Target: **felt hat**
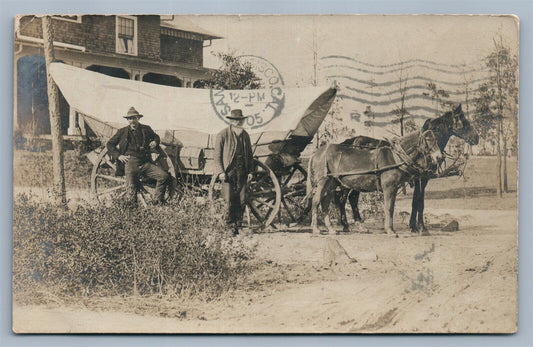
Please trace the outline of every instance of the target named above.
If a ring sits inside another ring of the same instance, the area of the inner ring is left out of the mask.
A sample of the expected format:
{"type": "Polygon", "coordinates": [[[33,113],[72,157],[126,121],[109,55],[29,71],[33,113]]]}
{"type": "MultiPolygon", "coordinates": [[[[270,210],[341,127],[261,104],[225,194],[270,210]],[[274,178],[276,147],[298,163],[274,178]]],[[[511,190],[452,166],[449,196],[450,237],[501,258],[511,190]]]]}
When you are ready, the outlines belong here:
{"type": "Polygon", "coordinates": [[[127,114],[128,115],[122,116],[127,119],[129,118],[136,117],[140,118],[144,116],[138,112],[134,107],[130,107],[130,108],[127,113],[127,114]]]}
{"type": "Polygon", "coordinates": [[[239,120],[247,118],[243,115],[243,114],[241,109],[235,109],[230,111],[232,112],[225,118],[239,120]]]}

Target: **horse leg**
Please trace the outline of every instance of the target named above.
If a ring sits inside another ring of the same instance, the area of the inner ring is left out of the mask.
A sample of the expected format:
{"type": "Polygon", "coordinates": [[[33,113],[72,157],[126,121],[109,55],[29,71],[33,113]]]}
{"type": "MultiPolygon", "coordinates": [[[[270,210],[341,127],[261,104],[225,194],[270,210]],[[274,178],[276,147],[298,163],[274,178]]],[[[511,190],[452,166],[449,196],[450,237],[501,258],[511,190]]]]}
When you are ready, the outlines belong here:
{"type": "Polygon", "coordinates": [[[360,215],[358,208],[358,201],[360,192],[358,191],[353,190],[349,192],[348,197],[349,202],[352,209],[354,221],[357,222],[363,222],[363,220],[361,216],[360,215]]]}
{"type": "Polygon", "coordinates": [[[397,191],[397,186],[390,184],[383,187],[384,201],[384,208],[385,220],[384,227],[387,234],[392,235],[396,235],[396,234],[393,228],[393,222],[394,208],[397,191]]]}
{"type": "Polygon", "coordinates": [[[421,178],[420,181],[420,193],[418,211],[418,230],[420,230],[423,235],[429,235],[428,229],[426,227],[424,221],[424,214],[423,216],[424,211],[425,189],[428,183],[428,178],[421,178]]]}
{"type": "Polygon", "coordinates": [[[335,201],[335,203],[339,210],[340,218],[340,223],[343,227],[343,232],[348,232],[349,230],[348,223],[346,215],[346,211],[345,206],[347,198],[350,193],[350,192],[345,189],[341,189],[340,191],[335,191],[334,195],[335,201]]]}
{"type": "Polygon", "coordinates": [[[311,225],[312,229],[312,233],[317,235],[321,232],[318,226],[318,211],[320,206],[322,205],[325,185],[328,181],[327,179],[323,179],[319,181],[316,187],[312,197],[312,220],[311,225]]]}
{"type": "Polygon", "coordinates": [[[358,207],[358,201],[360,193],[360,192],[355,190],[351,190],[348,195],[348,199],[351,206],[354,220],[354,224],[357,231],[361,233],[367,233],[368,229],[363,225],[363,220],[359,212],[358,207]]]}
{"type": "Polygon", "coordinates": [[[414,190],[412,200],[412,211],[410,217],[409,225],[411,230],[411,232],[416,233],[419,231],[417,225],[417,216],[419,209],[420,203],[421,189],[421,181],[419,177],[413,179],[414,185],[414,190]]]}
{"type": "MultiPolygon", "coordinates": [[[[329,215],[329,205],[332,199],[334,192],[335,187],[331,185],[333,184],[328,182],[327,182],[324,186],[324,196],[321,203],[322,211],[324,215],[324,222],[327,229],[328,233],[335,233],[335,230],[332,225],[329,215]]],[[[331,179],[330,182],[332,182],[331,179]]]]}

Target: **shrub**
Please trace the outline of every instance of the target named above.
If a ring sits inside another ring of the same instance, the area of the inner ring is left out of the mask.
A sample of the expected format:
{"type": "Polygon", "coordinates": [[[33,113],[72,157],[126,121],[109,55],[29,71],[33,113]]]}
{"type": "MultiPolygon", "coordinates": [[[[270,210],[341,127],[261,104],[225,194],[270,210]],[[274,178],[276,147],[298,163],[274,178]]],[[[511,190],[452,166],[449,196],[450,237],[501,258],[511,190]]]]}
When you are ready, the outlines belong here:
{"type": "Polygon", "coordinates": [[[371,218],[383,218],[383,204],[384,200],[383,193],[375,191],[377,192],[361,193],[360,195],[359,210],[364,219],[371,218]]]}
{"type": "MultiPolygon", "coordinates": [[[[21,151],[15,150],[13,158],[13,171],[14,169],[13,182],[13,186],[48,187],[53,180],[53,173],[52,154],[50,151],[46,152],[35,152],[21,151]]],[[[70,150],[64,152],[64,162],[65,182],[67,188],[81,188],[86,189],[90,187],[90,180],[92,165],[88,159],[84,155],[80,155],[77,151],[70,150]]]]}
{"type": "Polygon", "coordinates": [[[41,286],[59,296],[152,294],[199,296],[204,299],[210,299],[235,286],[251,269],[250,261],[256,250],[241,239],[232,237],[217,214],[211,215],[208,208],[191,195],[184,195],[180,201],[174,201],[168,206],[132,209],[119,202],[115,206],[90,205],[85,202],[72,211],[37,202],[25,194],[15,197],[13,223],[13,291],[26,297],[41,286]]]}

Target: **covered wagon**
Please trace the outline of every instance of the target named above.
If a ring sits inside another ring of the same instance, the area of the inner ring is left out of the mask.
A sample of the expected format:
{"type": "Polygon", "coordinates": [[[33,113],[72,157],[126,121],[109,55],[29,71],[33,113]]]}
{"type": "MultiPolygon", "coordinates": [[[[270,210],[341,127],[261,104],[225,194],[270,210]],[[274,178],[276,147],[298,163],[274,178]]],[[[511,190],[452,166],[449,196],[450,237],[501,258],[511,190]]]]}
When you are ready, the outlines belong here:
{"type": "MultiPolygon", "coordinates": [[[[305,194],[306,171],[301,165],[300,155],[313,138],[330,109],[336,94],[336,89],[327,87],[286,88],[247,90],[215,90],[172,87],[137,81],[116,78],[59,63],[53,63],[50,68],[54,79],[68,103],[79,114],[79,122],[100,139],[103,145],[119,128],[126,126],[123,116],[132,105],[144,116],[142,122],[152,127],[161,139],[161,146],[165,155],[154,154],[154,160],[168,171],[178,185],[187,186],[206,192],[216,190],[213,161],[215,135],[228,125],[225,116],[232,108],[240,108],[248,118],[245,127],[250,135],[255,161],[254,179],[247,186],[247,208],[261,226],[275,225],[272,223],[297,223],[305,209],[300,203],[305,194]]],[[[92,156],[94,166],[91,178],[91,192],[100,200],[125,191],[125,181],[108,155],[104,146],[94,151],[92,156]]],[[[140,177],[144,199],[150,199],[150,188],[154,182],[146,182],[140,177]]]]}

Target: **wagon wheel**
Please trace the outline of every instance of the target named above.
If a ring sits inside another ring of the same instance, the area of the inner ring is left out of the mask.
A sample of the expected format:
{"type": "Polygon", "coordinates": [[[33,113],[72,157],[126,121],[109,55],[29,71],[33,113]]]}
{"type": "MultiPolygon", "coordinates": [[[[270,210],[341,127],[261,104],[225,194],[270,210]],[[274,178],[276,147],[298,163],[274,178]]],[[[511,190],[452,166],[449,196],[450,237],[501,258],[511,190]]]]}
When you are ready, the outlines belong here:
{"type": "Polygon", "coordinates": [[[281,190],[281,207],[278,216],[278,222],[287,226],[293,226],[302,222],[310,211],[310,205],[304,200],[306,196],[306,189],[307,171],[299,164],[294,164],[289,170],[278,176],[278,178],[281,190]]]}
{"type": "MultiPolygon", "coordinates": [[[[103,148],[97,159],[97,163],[93,168],[91,178],[91,191],[100,203],[108,203],[116,199],[124,198],[126,194],[126,182],[123,175],[117,175],[117,167],[116,163],[112,162],[111,157],[108,155],[107,148],[103,148]]],[[[146,206],[153,200],[153,196],[155,192],[155,182],[140,178],[138,184],[138,192],[137,197],[142,206],[146,206]]],[[[168,155],[166,159],[160,158],[156,161],[156,165],[160,166],[171,175],[169,187],[166,193],[165,199],[168,200],[174,197],[176,189],[176,180],[174,166],[168,155]]]]}
{"type": "MultiPolygon", "coordinates": [[[[281,203],[281,190],[277,179],[274,173],[269,167],[258,160],[254,159],[254,168],[253,177],[251,181],[247,183],[246,190],[246,205],[250,212],[255,218],[262,228],[271,225],[279,211],[281,203]]],[[[213,175],[210,186],[208,195],[210,200],[215,200],[220,197],[221,185],[213,175]]]]}

